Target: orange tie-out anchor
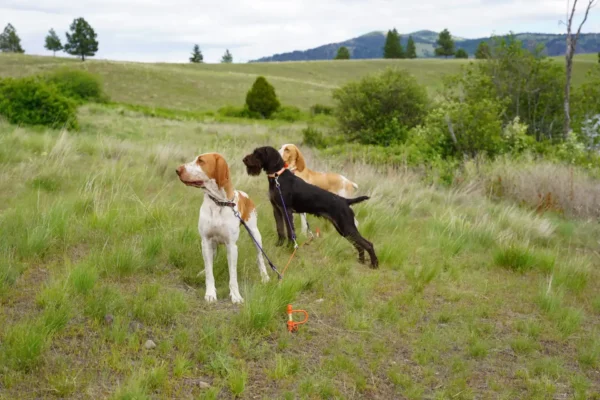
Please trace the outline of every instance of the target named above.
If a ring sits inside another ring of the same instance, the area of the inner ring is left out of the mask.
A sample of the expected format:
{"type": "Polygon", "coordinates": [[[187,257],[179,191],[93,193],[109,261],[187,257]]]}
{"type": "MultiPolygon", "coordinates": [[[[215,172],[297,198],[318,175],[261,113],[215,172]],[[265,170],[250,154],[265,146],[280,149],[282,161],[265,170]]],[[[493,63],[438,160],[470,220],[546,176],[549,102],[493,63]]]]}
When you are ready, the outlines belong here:
{"type": "Polygon", "coordinates": [[[288,303],[287,309],[288,319],[287,323],[287,327],[289,332],[296,332],[298,329],[299,325],[306,323],[308,319],[308,315],[307,311],[303,310],[293,310],[292,305],[288,303]],[[293,313],[303,313],[305,316],[304,320],[297,322],[293,321],[293,313]]]}

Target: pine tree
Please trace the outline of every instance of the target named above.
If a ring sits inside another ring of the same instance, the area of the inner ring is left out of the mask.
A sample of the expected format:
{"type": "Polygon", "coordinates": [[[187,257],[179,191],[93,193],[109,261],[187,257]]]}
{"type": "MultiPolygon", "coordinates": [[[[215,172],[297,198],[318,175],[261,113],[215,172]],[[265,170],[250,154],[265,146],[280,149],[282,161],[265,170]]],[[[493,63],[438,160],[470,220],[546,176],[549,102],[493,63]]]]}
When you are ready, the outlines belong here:
{"type": "Polygon", "coordinates": [[[475,53],[475,58],[478,59],[485,59],[490,58],[491,54],[490,48],[488,43],[484,41],[480,42],[477,49],[475,53]]]}
{"type": "Polygon", "coordinates": [[[57,35],[54,29],[50,29],[50,30],[45,40],[45,48],[48,50],[53,51],[55,57],[56,50],[57,51],[59,51],[63,49],[63,47],[60,39],[57,35]]]}
{"type": "Polygon", "coordinates": [[[395,59],[404,58],[404,52],[401,43],[401,38],[396,29],[388,31],[383,51],[383,57],[387,59],[395,59]]]}
{"type": "Polygon", "coordinates": [[[446,57],[451,56],[455,54],[455,44],[448,29],[444,29],[439,35],[437,42],[438,47],[435,50],[435,56],[442,56],[446,57]]]}
{"type": "Polygon", "coordinates": [[[5,28],[2,34],[0,34],[0,52],[19,53],[25,53],[20,43],[20,39],[16,32],[16,29],[9,23],[5,28]]]}
{"type": "Polygon", "coordinates": [[[226,51],[222,57],[221,62],[222,63],[232,63],[233,61],[232,55],[231,54],[227,48],[226,51]]]}
{"type": "Polygon", "coordinates": [[[416,47],[416,45],[412,36],[409,36],[407,46],[406,54],[406,58],[413,59],[417,58],[416,47]]]}
{"type": "Polygon", "coordinates": [[[64,46],[64,50],[69,54],[81,57],[81,61],[85,61],[85,56],[92,57],[98,50],[98,42],[96,39],[97,35],[93,29],[84,18],[76,18],[70,26],[70,33],[66,32],[67,41],[64,46]]]}
{"type": "Polygon", "coordinates": [[[350,55],[350,53],[347,47],[343,46],[339,48],[336,55],[334,59],[337,60],[347,60],[351,58],[350,55]]]}
{"type": "Polygon", "coordinates": [[[252,87],[247,94],[246,99],[246,105],[250,111],[261,114],[264,118],[269,118],[271,114],[275,112],[280,107],[280,103],[276,95],[274,87],[263,77],[259,76],[254,83],[252,87]]]}
{"type": "Polygon", "coordinates": [[[469,57],[468,53],[463,49],[461,48],[457,50],[455,54],[455,58],[460,59],[468,59],[469,57]]]}
{"type": "Polygon", "coordinates": [[[201,52],[198,44],[195,44],[193,49],[192,56],[193,57],[190,57],[189,61],[193,63],[202,63],[203,61],[203,56],[201,52]]]}

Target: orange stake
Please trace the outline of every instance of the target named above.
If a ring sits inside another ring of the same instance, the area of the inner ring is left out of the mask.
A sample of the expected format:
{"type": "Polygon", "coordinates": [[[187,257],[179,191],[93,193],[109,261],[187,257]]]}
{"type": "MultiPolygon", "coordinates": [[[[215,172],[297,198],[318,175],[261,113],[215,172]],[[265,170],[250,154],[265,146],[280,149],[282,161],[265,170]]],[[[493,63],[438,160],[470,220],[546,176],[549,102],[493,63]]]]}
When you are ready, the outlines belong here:
{"type": "Polygon", "coordinates": [[[289,333],[298,331],[299,324],[300,325],[306,323],[308,319],[308,315],[307,311],[303,310],[293,310],[292,305],[288,303],[287,310],[288,317],[287,326],[289,333]],[[303,321],[297,322],[293,321],[293,313],[302,313],[306,316],[305,317],[303,321]]]}

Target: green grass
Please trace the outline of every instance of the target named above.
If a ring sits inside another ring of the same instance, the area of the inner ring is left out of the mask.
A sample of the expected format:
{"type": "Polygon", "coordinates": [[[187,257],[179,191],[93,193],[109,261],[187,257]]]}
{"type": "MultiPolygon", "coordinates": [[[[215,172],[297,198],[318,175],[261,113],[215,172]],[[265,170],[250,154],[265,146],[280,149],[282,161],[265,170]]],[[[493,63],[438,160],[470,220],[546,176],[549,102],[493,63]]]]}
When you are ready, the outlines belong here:
{"type": "MultiPolygon", "coordinates": [[[[313,104],[332,104],[331,91],[338,86],[366,75],[391,67],[403,68],[415,75],[418,81],[434,91],[441,88],[443,75],[457,72],[469,61],[452,59],[382,60],[321,61],[301,62],[232,64],[174,64],[158,63],[154,64],[89,60],[82,64],[72,59],[21,55],[1,54],[0,59],[0,77],[29,75],[46,72],[65,66],[84,69],[102,76],[106,92],[112,101],[156,108],[156,114],[164,116],[173,112],[163,110],[202,111],[214,111],[226,105],[243,105],[246,93],[258,75],[263,75],[273,84],[283,104],[296,106],[307,111],[313,104]]],[[[584,81],[586,72],[592,64],[587,56],[576,56],[574,63],[574,85],[584,81]]],[[[557,62],[564,63],[563,58],[557,58],[557,62]]]]}
{"type": "MultiPolygon", "coordinates": [[[[178,182],[173,168],[203,152],[219,151],[227,158],[234,186],[247,192],[256,203],[265,250],[281,270],[291,251],[275,246],[276,237],[265,177],[248,177],[241,159],[255,147],[265,144],[299,143],[305,123],[238,121],[147,114],[147,110],[91,104],[80,109],[81,132],[74,133],[0,125],[0,398],[80,397],[125,399],[166,398],[505,398],[592,398],[600,393],[597,379],[600,308],[597,244],[598,224],[537,215],[513,205],[491,201],[486,193],[463,188],[443,189],[422,182],[419,176],[404,170],[381,171],[341,155],[327,158],[306,147],[307,158],[314,169],[338,171],[355,180],[369,201],[354,207],[362,234],[374,243],[382,265],[377,271],[359,264],[354,250],[327,221],[309,217],[311,226],[320,228],[322,237],[299,249],[282,282],[261,283],[252,242],[244,231],[239,238],[238,280],[245,303],[236,307],[229,302],[227,261],[222,247],[214,258],[218,303],[204,303],[204,269],[197,226],[202,193],[178,182]],[[286,304],[309,311],[310,319],[294,335],[286,332],[286,304]],[[143,344],[150,338],[158,347],[147,351],[143,344]]],[[[242,79],[237,95],[251,76],[218,72],[227,66],[156,65],[92,62],[75,66],[102,70],[112,97],[136,104],[201,112],[208,102],[196,91],[178,89],[201,76],[223,77],[222,83],[242,79]],[[176,75],[187,83],[173,84],[176,75]]],[[[336,72],[327,62],[232,66],[233,72],[280,74],[290,86],[287,97],[299,105],[328,101],[317,92],[298,93],[303,86],[289,79],[334,84],[385,65],[383,61],[354,62],[336,72]]],[[[68,61],[0,55],[0,70],[15,74],[51,69],[68,61]],[[8,63],[27,59],[26,66],[8,63]]],[[[215,105],[232,100],[212,91],[215,105]]],[[[444,61],[424,60],[419,64],[445,67],[444,61]]]]}

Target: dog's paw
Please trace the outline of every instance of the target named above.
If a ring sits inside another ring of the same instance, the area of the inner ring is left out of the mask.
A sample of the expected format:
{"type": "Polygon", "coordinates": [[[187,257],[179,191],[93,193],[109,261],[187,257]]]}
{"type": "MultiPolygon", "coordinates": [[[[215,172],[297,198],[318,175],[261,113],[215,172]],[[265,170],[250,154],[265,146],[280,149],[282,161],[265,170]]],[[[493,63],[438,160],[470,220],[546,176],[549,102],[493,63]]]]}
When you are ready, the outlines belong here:
{"type": "Polygon", "coordinates": [[[276,245],[278,247],[279,247],[283,246],[285,242],[285,238],[283,237],[279,237],[277,242],[276,245]]]}
{"type": "Polygon", "coordinates": [[[235,293],[231,292],[230,295],[232,303],[236,304],[240,304],[244,302],[244,300],[239,293],[235,293]]]}
{"type": "Polygon", "coordinates": [[[270,280],[270,276],[269,278],[268,274],[264,274],[266,275],[262,275],[261,279],[262,283],[268,283],[270,280]]]}
{"type": "Polygon", "coordinates": [[[205,296],[205,301],[209,303],[212,303],[217,301],[217,298],[216,293],[212,292],[207,292],[205,296]]]}

